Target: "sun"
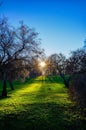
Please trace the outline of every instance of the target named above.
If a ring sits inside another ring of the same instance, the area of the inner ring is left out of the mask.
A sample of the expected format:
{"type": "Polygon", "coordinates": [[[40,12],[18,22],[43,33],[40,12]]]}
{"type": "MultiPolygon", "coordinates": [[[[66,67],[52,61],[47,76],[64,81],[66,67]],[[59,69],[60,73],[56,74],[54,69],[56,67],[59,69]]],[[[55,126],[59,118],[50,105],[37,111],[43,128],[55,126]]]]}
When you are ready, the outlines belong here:
{"type": "Polygon", "coordinates": [[[46,66],[46,64],[43,60],[42,62],[41,60],[40,65],[42,68],[46,66]]]}

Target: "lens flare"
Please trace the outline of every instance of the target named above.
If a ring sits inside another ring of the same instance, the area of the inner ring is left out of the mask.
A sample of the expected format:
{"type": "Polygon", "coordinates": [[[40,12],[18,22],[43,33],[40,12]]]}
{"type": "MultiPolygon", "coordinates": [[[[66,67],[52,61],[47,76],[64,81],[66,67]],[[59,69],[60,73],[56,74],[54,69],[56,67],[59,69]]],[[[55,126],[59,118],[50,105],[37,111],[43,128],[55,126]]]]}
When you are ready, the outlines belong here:
{"type": "Polygon", "coordinates": [[[46,65],[46,63],[42,61],[41,63],[40,61],[40,66],[43,67],[47,66],[46,65]]]}

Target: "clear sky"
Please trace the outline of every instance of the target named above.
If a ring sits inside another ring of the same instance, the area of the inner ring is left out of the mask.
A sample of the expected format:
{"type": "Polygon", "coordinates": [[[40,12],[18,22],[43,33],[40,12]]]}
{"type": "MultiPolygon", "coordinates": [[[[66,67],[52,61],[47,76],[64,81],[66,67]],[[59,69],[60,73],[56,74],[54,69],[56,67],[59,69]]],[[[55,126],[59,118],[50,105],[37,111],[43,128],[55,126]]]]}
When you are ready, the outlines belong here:
{"type": "Polygon", "coordinates": [[[34,27],[39,34],[39,38],[43,39],[42,40],[42,48],[44,48],[47,55],[49,55],[53,53],[59,53],[61,52],[67,56],[68,56],[70,51],[73,50],[77,50],[75,49],[80,48],[84,45],[84,41],[86,37],[86,0],[3,0],[3,3],[1,7],[0,8],[0,15],[4,15],[9,18],[9,22],[15,26],[19,24],[17,23],[22,20],[24,21],[24,23],[31,27],[34,27]]]}

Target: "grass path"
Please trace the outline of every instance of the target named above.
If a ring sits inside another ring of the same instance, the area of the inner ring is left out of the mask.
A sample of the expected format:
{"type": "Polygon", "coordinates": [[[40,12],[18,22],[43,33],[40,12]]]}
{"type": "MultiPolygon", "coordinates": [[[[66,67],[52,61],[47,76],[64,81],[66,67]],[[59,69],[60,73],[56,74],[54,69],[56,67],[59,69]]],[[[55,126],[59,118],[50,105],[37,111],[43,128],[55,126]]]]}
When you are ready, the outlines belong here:
{"type": "Polygon", "coordinates": [[[8,95],[8,98],[0,100],[0,130],[85,130],[86,127],[83,122],[83,119],[81,119],[80,114],[77,113],[75,104],[74,103],[70,101],[69,96],[67,90],[64,86],[61,79],[58,77],[39,77],[31,81],[29,81],[25,84],[21,85],[21,90],[19,84],[15,84],[16,88],[13,92],[10,91],[8,95]]]}

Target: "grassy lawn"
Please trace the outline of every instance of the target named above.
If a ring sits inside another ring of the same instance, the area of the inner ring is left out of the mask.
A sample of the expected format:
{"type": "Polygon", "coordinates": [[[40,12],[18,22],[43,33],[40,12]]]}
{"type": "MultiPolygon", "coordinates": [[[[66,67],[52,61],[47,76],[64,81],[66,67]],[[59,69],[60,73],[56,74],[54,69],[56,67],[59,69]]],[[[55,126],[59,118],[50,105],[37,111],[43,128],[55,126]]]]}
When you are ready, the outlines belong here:
{"type": "MultiPolygon", "coordinates": [[[[75,104],[70,100],[69,95],[60,77],[38,77],[38,78],[30,80],[26,80],[28,81],[24,83],[14,82],[15,88],[15,90],[14,91],[10,91],[9,87],[8,89],[9,93],[8,92],[8,97],[4,99],[0,99],[0,130],[86,130],[86,121],[84,116],[80,114],[80,113],[77,108],[76,104],[75,104]]],[[[1,93],[1,89],[0,91],[1,93]]]]}

